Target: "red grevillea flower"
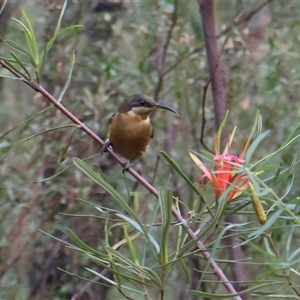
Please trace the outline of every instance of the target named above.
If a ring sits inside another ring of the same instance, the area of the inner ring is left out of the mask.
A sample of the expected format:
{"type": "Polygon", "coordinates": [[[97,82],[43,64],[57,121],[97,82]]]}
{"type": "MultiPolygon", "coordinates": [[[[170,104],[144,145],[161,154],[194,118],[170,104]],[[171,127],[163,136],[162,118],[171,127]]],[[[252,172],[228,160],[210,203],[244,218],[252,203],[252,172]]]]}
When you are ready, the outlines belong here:
{"type": "Polygon", "coordinates": [[[244,190],[248,189],[248,184],[250,181],[249,177],[245,174],[238,172],[239,167],[243,165],[246,161],[241,157],[235,156],[230,154],[231,150],[230,148],[232,140],[230,136],[224,153],[220,155],[218,150],[220,146],[216,143],[217,139],[217,135],[215,133],[215,151],[216,153],[213,159],[215,165],[213,169],[209,170],[200,160],[200,159],[190,152],[190,156],[204,174],[199,180],[199,184],[202,185],[204,178],[207,178],[210,182],[215,192],[217,199],[220,198],[226,189],[230,189],[226,198],[230,201],[238,197],[244,190]]]}

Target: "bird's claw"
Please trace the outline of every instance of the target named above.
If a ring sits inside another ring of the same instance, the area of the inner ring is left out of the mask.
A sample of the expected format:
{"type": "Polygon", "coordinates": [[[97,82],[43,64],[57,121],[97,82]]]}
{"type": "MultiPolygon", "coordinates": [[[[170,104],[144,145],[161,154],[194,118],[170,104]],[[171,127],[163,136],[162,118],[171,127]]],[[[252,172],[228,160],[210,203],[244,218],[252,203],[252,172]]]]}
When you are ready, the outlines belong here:
{"type": "Polygon", "coordinates": [[[125,172],[125,171],[129,171],[127,170],[132,166],[132,162],[131,161],[127,161],[129,162],[126,162],[122,171],[123,175],[125,172]]]}
{"type": "Polygon", "coordinates": [[[100,152],[101,154],[102,156],[104,152],[107,152],[107,148],[112,145],[110,141],[108,139],[103,145],[103,146],[100,152]]]}

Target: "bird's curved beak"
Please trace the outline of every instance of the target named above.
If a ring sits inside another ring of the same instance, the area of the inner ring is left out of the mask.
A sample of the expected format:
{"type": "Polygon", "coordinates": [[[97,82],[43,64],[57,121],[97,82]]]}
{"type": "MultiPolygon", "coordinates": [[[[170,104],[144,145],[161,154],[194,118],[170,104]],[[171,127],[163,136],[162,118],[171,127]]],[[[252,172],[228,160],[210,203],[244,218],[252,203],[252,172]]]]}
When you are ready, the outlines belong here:
{"type": "Polygon", "coordinates": [[[156,107],[159,108],[171,111],[172,112],[178,116],[179,118],[179,114],[174,110],[168,106],[161,104],[157,104],[156,107]]]}

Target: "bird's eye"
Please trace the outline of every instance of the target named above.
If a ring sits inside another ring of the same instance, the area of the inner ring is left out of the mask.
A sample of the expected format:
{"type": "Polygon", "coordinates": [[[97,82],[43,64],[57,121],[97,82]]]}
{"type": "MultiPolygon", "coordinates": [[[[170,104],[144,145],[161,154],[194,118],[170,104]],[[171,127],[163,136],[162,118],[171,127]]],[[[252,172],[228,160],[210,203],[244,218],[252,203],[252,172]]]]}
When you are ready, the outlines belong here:
{"type": "Polygon", "coordinates": [[[145,101],[141,100],[139,101],[140,105],[144,106],[145,105],[145,101]]]}

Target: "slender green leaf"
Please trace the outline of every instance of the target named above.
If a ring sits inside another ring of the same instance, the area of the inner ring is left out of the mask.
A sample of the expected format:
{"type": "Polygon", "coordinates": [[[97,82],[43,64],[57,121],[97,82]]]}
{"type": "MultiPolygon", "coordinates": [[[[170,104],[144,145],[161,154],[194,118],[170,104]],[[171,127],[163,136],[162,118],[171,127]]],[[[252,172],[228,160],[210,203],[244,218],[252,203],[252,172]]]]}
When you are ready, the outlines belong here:
{"type": "Polygon", "coordinates": [[[145,236],[148,241],[153,245],[157,253],[161,252],[160,251],[160,247],[158,243],[156,241],[150,234],[145,231],[144,227],[134,220],[122,214],[119,213],[115,215],[123,219],[129,223],[130,224],[144,236],[145,236]]]}
{"type": "MultiPolygon", "coordinates": [[[[236,224],[230,224],[228,225],[222,229],[218,236],[215,240],[213,245],[213,249],[211,250],[210,255],[213,259],[215,254],[215,253],[217,250],[221,241],[223,238],[225,233],[232,228],[236,226],[236,224]]],[[[200,282],[204,280],[204,277],[206,273],[208,268],[209,268],[209,262],[208,260],[205,266],[201,275],[200,282]]]]}
{"type": "Polygon", "coordinates": [[[284,208],[278,208],[278,210],[270,217],[268,216],[267,222],[257,230],[252,232],[248,236],[248,238],[252,238],[253,237],[262,235],[264,233],[271,228],[271,227],[278,219],[283,212],[284,210],[284,208]]]}
{"type": "Polygon", "coordinates": [[[223,154],[225,154],[229,153],[229,149],[231,148],[232,143],[234,139],[235,134],[237,127],[238,126],[235,126],[229,137],[229,138],[228,142],[227,142],[223,152],[223,154]]]}
{"type": "Polygon", "coordinates": [[[293,174],[289,174],[288,176],[285,185],[286,183],[286,189],[284,195],[279,199],[283,200],[290,192],[293,186],[294,181],[295,177],[295,175],[293,174]]]}
{"type": "Polygon", "coordinates": [[[90,253],[94,255],[95,255],[100,258],[108,260],[107,259],[107,255],[102,254],[101,252],[97,251],[93,248],[89,246],[78,237],[71,229],[68,228],[66,229],[69,236],[82,250],[90,253]]]}
{"type": "Polygon", "coordinates": [[[292,172],[292,171],[294,167],[297,163],[297,152],[294,156],[292,161],[288,169],[288,172],[292,172]]]}
{"type": "Polygon", "coordinates": [[[281,162],[273,178],[273,182],[277,182],[276,181],[278,178],[282,170],[283,162],[281,162]]]}
{"type": "Polygon", "coordinates": [[[29,72],[22,61],[19,58],[14,52],[10,51],[11,55],[12,55],[16,62],[24,71],[26,73],[27,77],[24,78],[28,81],[32,80],[31,79],[31,76],[29,72]]]}
{"type": "MultiPolygon", "coordinates": [[[[137,252],[135,247],[127,231],[127,227],[125,226],[123,226],[124,236],[126,240],[127,244],[128,247],[131,254],[132,258],[134,262],[137,266],[141,266],[140,265],[137,252]]],[[[136,234],[136,238],[138,235],[139,234],[136,234]]]]}
{"type": "MultiPolygon", "coordinates": [[[[260,288],[265,287],[269,287],[271,286],[270,282],[265,283],[264,281],[263,283],[259,284],[235,294],[223,294],[209,293],[196,290],[191,290],[188,292],[192,295],[193,295],[206,298],[217,299],[233,299],[244,294],[248,294],[249,292],[253,292],[257,293],[260,288]]],[[[272,294],[272,291],[271,291],[267,294],[272,294]]]]}
{"type": "Polygon", "coordinates": [[[63,151],[60,159],[60,162],[62,162],[66,159],[67,155],[67,152],[71,144],[73,137],[75,133],[80,128],[76,128],[72,133],[70,137],[69,141],[67,145],[63,151]]]}
{"type": "Polygon", "coordinates": [[[21,46],[13,41],[9,40],[5,40],[5,43],[8,45],[21,53],[22,53],[28,57],[31,62],[33,62],[33,59],[30,52],[25,48],[21,46]]]}
{"type": "Polygon", "coordinates": [[[7,0],[3,0],[5,1],[2,1],[2,4],[0,10],[0,15],[1,15],[7,3],[7,0]]]}
{"type": "Polygon", "coordinates": [[[45,58],[52,47],[54,43],[58,36],[72,29],[78,28],[83,26],[81,25],[73,25],[71,26],[70,26],[61,30],[56,34],[52,36],[46,44],[43,53],[43,57],[45,58]]]}
{"type": "MultiPolygon", "coordinates": [[[[20,146],[25,143],[34,138],[44,134],[50,132],[57,130],[64,129],[70,127],[75,127],[79,125],[73,124],[67,124],[69,125],[65,125],[59,126],[46,130],[43,131],[28,137],[22,140],[18,145],[19,146],[20,146]]],[[[9,156],[16,150],[14,149],[7,154],[8,155],[3,156],[0,160],[0,162],[4,160],[9,156]]]]}
{"type": "Polygon", "coordinates": [[[185,174],[180,168],[168,154],[163,151],[159,151],[166,160],[174,169],[188,184],[192,189],[199,197],[202,201],[203,200],[200,194],[199,190],[185,174]]]}
{"type": "Polygon", "coordinates": [[[75,63],[75,52],[73,51],[72,57],[71,64],[68,74],[67,80],[57,100],[59,101],[57,102],[61,102],[65,94],[65,93],[67,90],[71,81],[73,71],[75,63]]]}
{"type": "Polygon", "coordinates": [[[170,226],[172,215],[172,209],[173,195],[171,190],[164,191],[164,190],[160,188],[159,191],[159,201],[161,209],[162,225],[161,237],[160,242],[160,264],[166,264],[169,262],[168,249],[168,243],[167,245],[168,237],[168,233],[170,226]]]}
{"type": "Polygon", "coordinates": [[[54,32],[54,35],[58,33],[60,29],[61,25],[61,23],[63,16],[64,16],[67,5],[67,0],[65,0],[63,6],[62,6],[58,21],[54,32]]]}
{"type": "Polygon", "coordinates": [[[246,163],[250,163],[249,162],[258,146],[261,142],[269,133],[271,131],[267,131],[257,136],[255,140],[252,142],[245,155],[245,159],[246,163]]]}
{"type": "Polygon", "coordinates": [[[98,272],[86,267],[85,269],[97,276],[101,278],[103,280],[114,286],[117,286],[117,283],[114,281],[110,279],[98,272]]]}
{"type": "Polygon", "coordinates": [[[257,127],[260,119],[261,119],[259,112],[259,109],[256,114],[255,120],[252,127],[251,131],[248,137],[241,153],[240,152],[240,157],[245,157],[246,153],[246,152],[248,149],[253,137],[257,127]]]}
{"type": "Polygon", "coordinates": [[[229,113],[229,111],[227,110],[224,118],[218,129],[217,136],[217,144],[214,146],[217,147],[217,150],[215,154],[220,154],[220,151],[221,139],[224,128],[226,124],[229,113]]]}
{"type": "Polygon", "coordinates": [[[185,276],[185,283],[187,284],[191,282],[191,272],[190,268],[189,268],[184,260],[179,260],[179,264],[180,264],[184,272],[185,276]]]}
{"type": "Polygon", "coordinates": [[[32,54],[35,64],[36,67],[40,66],[39,65],[40,60],[39,57],[39,53],[38,44],[36,38],[35,33],[32,26],[31,22],[28,16],[24,10],[22,10],[22,14],[26,22],[28,29],[30,33],[28,36],[30,40],[29,42],[31,45],[32,50],[32,54]]]}
{"type": "Polygon", "coordinates": [[[159,253],[159,246],[153,237],[148,234],[145,229],[141,223],[139,218],[135,211],[131,208],[124,198],[108,183],[100,174],[93,171],[90,166],[87,165],[84,161],[77,158],[73,158],[73,161],[76,167],[79,169],[98,184],[110,194],[127,212],[131,218],[125,216],[121,214],[119,215],[128,222],[134,227],[142,233],[149,242],[150,245],[155,247],[150,247],[157,253],[159,253]]]}

